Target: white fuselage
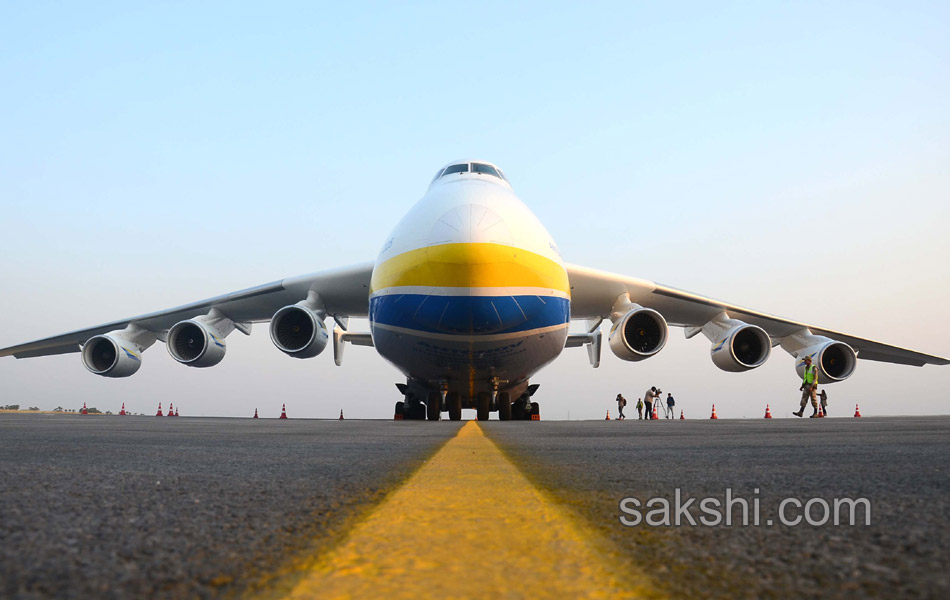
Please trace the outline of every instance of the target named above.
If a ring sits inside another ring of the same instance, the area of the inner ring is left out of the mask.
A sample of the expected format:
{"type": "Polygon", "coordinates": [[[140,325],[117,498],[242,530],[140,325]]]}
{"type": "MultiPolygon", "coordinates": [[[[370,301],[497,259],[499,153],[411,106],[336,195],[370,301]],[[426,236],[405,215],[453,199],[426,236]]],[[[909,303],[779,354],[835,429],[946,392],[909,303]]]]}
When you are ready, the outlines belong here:
{"type": "Polygon", "coordinates": [[[558,356],[565,344],[570,316],[570,291],[566,270],[550,235],[504,180],[489,174],[453,173],[439,177],[396,227],[377,258],[372,277],[369,318],[374,344],[380,354],[413,380],[427,386],[447,386],[467,399],[493,386],[514,391],[526,385],[528,377],[558,356]]]}

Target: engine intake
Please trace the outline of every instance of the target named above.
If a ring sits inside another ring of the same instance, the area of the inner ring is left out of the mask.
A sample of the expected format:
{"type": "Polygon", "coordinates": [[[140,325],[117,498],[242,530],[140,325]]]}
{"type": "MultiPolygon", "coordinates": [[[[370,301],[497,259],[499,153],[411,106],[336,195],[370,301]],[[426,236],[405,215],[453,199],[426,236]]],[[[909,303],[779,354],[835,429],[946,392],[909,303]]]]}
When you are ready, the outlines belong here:
{"type": "Polygon", "coordinates": [[[84,344],[81,355],[84,366],[91,372],[97,375],[116,378],[129,376],[135,373],[141,366],[141,354],[138,348],[128,341],[110,334],[105,334],[92,337],[84,344]]]}
{"type": "Polygon", "coordinates": [[[277,348],[288,355],[295,358],[310,358],[316,356],[322,352],[328,344],[329,336],[328,330],[324,322],[313,310],[301,305],[290,305],[282,308],[276,312],[270,323],[270,334],[272,341],[277,348]]]}
{"type": "Polygon", "coordinates": [[[719,340],[711,348],[711,357],[715,365],[722,370],[730,372],[740,372],[750,370],[760,366],[766,362],[770,355],[771,349],[771,338],[762,328],[749,324],[740,324],[725,332],[719,340]]]}
{"type": "Polygon", "coordinates": [[[642,307],[630,309],[623,317],[613,323],[608,338],[608,343],[611,350],[619,359],[630,361],[640,361],[654,355],[664,347],[668,337],[668,326],[664,318],[655,310],[642,307]]]}
{"type": "Polygon", "coordinates": [[[797,356],[796,367],[799,377],[803,377],[805,368],[804,361],[805,356],[811,356],[813,361],[818,367],[818,382],[824,384],[842,381],[853,375],[857,362],[857,356],[855,352],[848,344],[821,337],[825,341],[800,351],[797,356]]]}
{"type": "Polygon", "coordinates": [[[226,351],[226,344],[223,335],[213,327],[194,319],[189,319],[176,324],[169,330],[166,340],[166,346],[170,355],[178,362],[189,366],[202,368],[216,365],[223,359],[226,351]]]}

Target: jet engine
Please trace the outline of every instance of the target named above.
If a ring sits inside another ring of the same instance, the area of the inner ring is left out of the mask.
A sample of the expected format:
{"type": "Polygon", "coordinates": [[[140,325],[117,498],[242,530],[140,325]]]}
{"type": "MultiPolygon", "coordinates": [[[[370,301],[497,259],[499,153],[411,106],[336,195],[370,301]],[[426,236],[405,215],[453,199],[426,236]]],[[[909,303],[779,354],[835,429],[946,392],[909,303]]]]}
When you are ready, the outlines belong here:
{"type": "Polygon", "coordinates": [[[127,340],[109,333],[90,338],[83,346],[81,355],[84,366],[92,373],[106,377],[126,377],[135,373],[141,366],[141,350],[127,340]]]}
{"type": "Polygon", "coordinates": [[[711,359],[719,369],[729,372],[742,372],[761,366],[769,358],[771,349],[771,338],[763,329],[757,326],[733,320],[730,322],[739,324],[722,333],[713,344],[711,348],[711,359]]]}
{"type": "Polygon", "coordinates": [[[842,381],[850,377],[855,371],[857,360],[856,352],[847,344],[822,336],[812,336],[811,340],[817,343],[800,351],[796,354],[796,370],[800,378],[803,377],[805,367],[804,360],[805,356],[811,356],[813,363],[818,366],[818,383],[827,384],[842,381]]]}
{"type": "Polygon", "coordinates": [[[634,305],[635,306],[614,322],[609,332],[608,343],[611,350],[618,358],[629,361],[639,361],[650,357],[657,353],[664,347],[668,337],[668,326],[662,315],[655,310],[634,305]]]}
{"type": "Polygon", "coordinates": [[[203,322],[199,319],[184,320],[174,325],[168,332],[166,340],[166,346],[171,356],[180,363],[193,367],[209,367],[218,364],[224,357],[226,351],[225,334],[208,323],[203,322]]]}
{"type": "Polygon", "coordinates": [[[328,345],[329,335],[328,330],[322,318],[313,310],[301,304],[285,306],[276,312],[270,323],[270,334],[272,341],[277,348],[291,357],[300,358],[309,358],[319,355],[328,345]]]}

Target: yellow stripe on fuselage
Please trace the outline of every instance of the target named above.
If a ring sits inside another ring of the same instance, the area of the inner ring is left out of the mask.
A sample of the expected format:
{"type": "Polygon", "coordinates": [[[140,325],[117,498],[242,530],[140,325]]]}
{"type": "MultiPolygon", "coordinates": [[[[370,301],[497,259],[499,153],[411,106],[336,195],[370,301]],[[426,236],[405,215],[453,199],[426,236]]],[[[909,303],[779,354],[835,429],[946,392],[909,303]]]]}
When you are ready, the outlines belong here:
{"type": "Polygon", "coordinates": [[[451,243],[419,248],[396,256],[378,265],[374,270],[371,281],[371,292],[394,287],[457,287],[461,288],[500,287],[530,287],[550,289],[569,295],[569,280],[563,265],[547,257],[517,247],[490,243],[451,243]]]}

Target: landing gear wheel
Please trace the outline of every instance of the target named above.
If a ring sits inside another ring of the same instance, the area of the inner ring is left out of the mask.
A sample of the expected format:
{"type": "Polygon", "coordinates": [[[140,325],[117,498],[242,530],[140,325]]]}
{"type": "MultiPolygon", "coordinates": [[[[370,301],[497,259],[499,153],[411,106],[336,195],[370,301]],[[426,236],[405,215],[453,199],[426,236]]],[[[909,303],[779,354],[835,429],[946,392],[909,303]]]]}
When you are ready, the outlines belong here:
{"type": "Polygon", "coordinates": [[[441,417],[441,394],[438,392],[429,392],[427,404],[427,417],[429,421],[438,421],[441,417]]]}
{"type": "Polygon", "coordinates": [[[509,392],[500,392],[497,394],[498,416],[500,421],[509,421],[512,417],[512,407],[509,392]]]}
{"type": "Polygon", "coordinates": [[[460,421],[462,408],[461,397],[459,393],[448,393],[446,400],[447,407],[449,414],[449,419],[452,421],[460,421]]]}
{"type": "Polygon", "coordinates": [[[529,405],[531,405],[531,420],[540,420],[539,404],[537,402],[533,402],[529,405]]]}
{"type": "Polygon", "coordinates": [[[526,408],[527,401],[524,395],[514,402],[512,408],[512,419],[517,420],[525,420],[529,418],[528,411],[526,408]]]}
{"type": "Polygon", "coordinates": [[[405,418],[405,402],[399,401],[395,403],[394,417],[400,419],[405,418]]]}
{"type": "Polygon", "coordinates": [[[426,416],[426,405],[413,396],[410,402],[407,402],[406,413],[406,418],[412,420],[425,420],[426,416]]]}
{"type": "Polygon", "coordinates": [[[491,398],[489,393],[485,392],[480,392],[477,396],[477,403],[476,407],[477,411],[477,421],[486,421],[489,419],[490,409],[490,402],[491,398]]]}

